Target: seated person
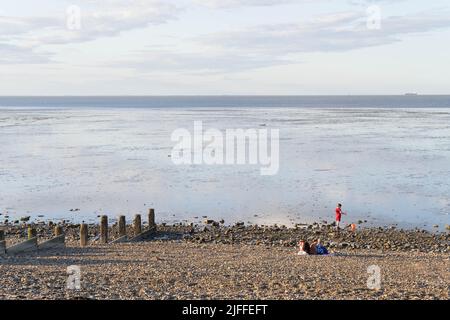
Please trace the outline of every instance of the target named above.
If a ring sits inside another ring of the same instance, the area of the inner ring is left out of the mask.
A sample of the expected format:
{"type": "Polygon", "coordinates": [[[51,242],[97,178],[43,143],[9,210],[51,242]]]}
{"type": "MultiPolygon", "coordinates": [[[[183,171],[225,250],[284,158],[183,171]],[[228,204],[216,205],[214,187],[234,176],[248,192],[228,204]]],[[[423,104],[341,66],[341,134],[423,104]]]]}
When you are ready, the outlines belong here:
{"type": "Polygon", "coordinates": [[[299,255],[309,255],[310,253],[310,246],[308,242],[304,240],[300,240],[298,244],[299,246],[298,256],[299,255]]]}
{"type": "Polygon", "coordinates": [[[320,239],[316,239],[318,240],[313,244],[311,245],[310,250],[310,254],[320,255],[324,255],[328,254],[328,249],[327,251],[326,247],[321,244],[321,240],[320,239]]]}

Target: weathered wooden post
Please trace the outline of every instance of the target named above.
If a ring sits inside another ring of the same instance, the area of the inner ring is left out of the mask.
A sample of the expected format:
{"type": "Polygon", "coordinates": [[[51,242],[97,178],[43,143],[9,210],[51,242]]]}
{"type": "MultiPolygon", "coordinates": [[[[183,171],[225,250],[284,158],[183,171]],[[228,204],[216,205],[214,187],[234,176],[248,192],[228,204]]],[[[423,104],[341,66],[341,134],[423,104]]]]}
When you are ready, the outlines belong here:
{"type": "Polygon", "coordinates": [[[108,241],[108,218],[106,215],[102,215],[104,216],[101,216],[100,227],[100,239],[101,243],[107,243],[108,241]]]}
{"type": "Polygon", "coordinates": [[[88,241],[88,225],[83,223],[80,227],[80,244],[83,248],[84,247],[87,245],[88,241]]]}
{"type": "Polygon", "coordinates": [[[152,207],[150,210],[149,208],[148,219],[149,229],[151,229],[155,227],[155,211],[152,207]]]}
{"type": "Polygon", "coordinates": [[[141,233],[142,232],[141,225],[141,216],[140,214],[136,214],[134,220],[134,234],[135,236],[141,233]]]}
{"type": "Polygon", "coordinates": [[[118,225],[119,237],[120,237],[126,236],[126,223],[125,216],[121,215],[120,217],[119,215],[118,225]]]}
{"type": "Polygon", "coordinates": [[[62,226],[58,225],[54,227],[54,235],[55,237],[59,236],[63,234],[63,231],[62,226]]]}
{"type": "Polygon", "coordinates": [[[31,239],[37,237],[37,233],[36,229],[30,226],[29,228],[28,226],[28,239],[31,239]]]}

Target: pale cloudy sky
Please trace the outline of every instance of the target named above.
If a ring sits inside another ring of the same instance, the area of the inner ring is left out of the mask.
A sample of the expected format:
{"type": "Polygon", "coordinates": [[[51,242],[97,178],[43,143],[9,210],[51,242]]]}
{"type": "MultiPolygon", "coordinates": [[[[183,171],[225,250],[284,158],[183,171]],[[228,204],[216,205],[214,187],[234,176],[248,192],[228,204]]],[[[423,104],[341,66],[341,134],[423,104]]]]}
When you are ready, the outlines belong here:
{"type": "Polygon", "coordinates": [[[223,94],[402,94],[406,92],[429,94],[450,93],[450,2],[446,0],[247,0],[59,0],[0,0],[0,95],[118,95],[223,94]]]}

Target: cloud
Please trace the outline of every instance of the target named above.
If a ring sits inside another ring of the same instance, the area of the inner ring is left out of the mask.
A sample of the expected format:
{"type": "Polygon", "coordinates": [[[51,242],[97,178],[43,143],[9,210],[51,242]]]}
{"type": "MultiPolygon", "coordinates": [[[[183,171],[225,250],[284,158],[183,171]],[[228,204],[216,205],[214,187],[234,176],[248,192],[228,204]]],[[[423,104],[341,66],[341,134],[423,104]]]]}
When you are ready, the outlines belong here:
{"type": "Polygon", "coordinates": [[[4,44],[0,43],[0,64],[41,64],[53,62],[51,61],[52,54],[47,52],[40,53],[36,52],[35,48],[31,47],[27,47],[8,44],[4,44]]]}
{"type": "Polygon", "coordinates": [[[159,49],[143,51],[129,57],[125,60],[113,62],[114,67],[125,68],[131,68],[141,73],[156,73],[160,72],[171,73],[200,74],[232,73],[281,65],[300,63],[298,54],[317,52],[339,52],[388,44],[401,41],[403,36],[411,34],[422,33],[440,29],[450,27],[450,15],[419,14],[412,16],[395,16],[386,18],[382,21],[380,30],[372,30],[367,28],[365,15],[358,12],[344,12],[336,14],[320,16],[312,20],[297,24],[287,24],[261,25],[236,31],[209,34],[192,39],[196,47],[200,49],[195,52],[183,52],[183,48],[159,49]]]}
{"type": "Polygon", "coordinates": [[[123,32],[131,30],[145,28],[151,25],[163,24],[175,18],[180,10],[177,6],[167,1],[154,1],[150,0],[142,1],[135,0],[121,1],[110,1],[108,6],[101,1],[97,1],[103,9],[82,13],[82,19],[81,21],[82,27],[78,32],[66,31],[65,34],[55,35],[46,38],[46,41],[52,43],[62,43],[66,41],[75,42],[80,42],[94,40],[98,38],[116,36],[123,32]]]}
{"type": "MultiPolygon", "coordinates": [[[[246,28],[208,34],[187,39],[180,39],[186,46],[161,50],[147,50],[131,55],[126,59],[112,62],[115,66],[139,70],[143,73],[150,72],[220,73],[234,72],[299,62],[298,53],[345,51],[389,44],[400,41],[407,35],[442,29],[450,26],[450,15],[444,11],[438,14],[422,13],[411,15],[386,17],[381,20],[381,30],[367,29],[365,9],[320,16],[300,23],[264,24],[246,28]]],[[[268,6],[286,3],[311,2],[309,0],[187,0],[181,5],[177,0],[81,0],[81,30],[69,30],[66,26],[66,13],[63,9],[60,16],[32,17],[0,17],[0,63],[47,63],[53,60],[51,54],[45,50],[47,45],[59,45],[85,42],[107,37],[113,37],[128,31],[166,23],[174,19],[193,2],[214,7],[253,6],[268,6]]]]}
{"type": "Polygon", "coordinates": [[[28,33],[35,31],[41,30],[44,28],[51,27],[58,23],[58,19],[51,18],[45,17],[16,17],[0,16],[0,37],[5,36],[13,36],[21,34],[28,33]]]}
{"type": "Polygon", "coordinates": [[[205,6],[213,8],[229,8],[247,6],[269,6],[286,4],[291,3],[307,2],[311,2],[311,0],[254,0],[194,0],[194,3],[205,6]]]}
{"type": "Polygon", "coordinates": [[[0,17],[0,43],[15,41],[41,46],[51,44],[61,44],[91,41],[99,38],[116,36],[123,32],[146,27],[150,25],[162,24],[176,18],[177,14],[181,9],[170,1],[152,0],[125,0],[121,1],[113,0],[93,0],[84,2],[85,6],[79,5],[81,28],[72,30],[67,27],[68,14],[63,10],[59,16],[39,17],[0,17]]]}
{"type": "Polygon", "coordinates": [[[402,37],[409,34],[417,34],[450,27],[450,14],[429,14],[423,13],[412,16],[392,16],[381,20],[381,30],[367,28],[366,15],[356,12],[345,12],[337,14],[323,16],[298,24],[287,24],[261,25],[250,28],[228,32],[223,32],[204,36],[199,40],[207,45],[226,48],[227,50],[234,49],[253,54],[280,56],[299,53],[312,52],[344,51],[388,44],[401,41],[402,37]]]}
{"type": "MultiPolygon", "coordinates": [[[[319,2],[325,3],[328,2],[332,3],[334,0],[191,0],[195,4],[216,9],[224,9],[244,7],[259,7],[276,6],[290,4],[295,4],[299,5],[306,4],[316,4],[319,2]]],[[[355,6],[363,6],[365,7],[376,4],[388,4],[402,2],[408,0],[345,0],[340,2],[343,4],[347,4],[355,6]]]]}
{"type": "Polygon", "coordinates": [[[174,50],[163,50],[153,50],[143,51],[125,60],[107,63],[108,66],[123,68],[129,68],[137,71],[140,73],[176,73],[181,72],[186,74],[197,75],[240,72],[248,70],[266,67],[275,64],[279,65],[292,63],[287,60],[255,55],[240,54],[236,52],[210,52],[206,51],[190,52],[182,52],[174,50]]]}
{"type": "Polygon", "coordinates": [[[0,64],[23,64],[46,63],[51,62],[52,54],[46,51],[38,52],[39,48],[43,48],[47,45],[59,45],[86,42],[106,37],[113,37],[130,30],[145,28],[150,25],[162,24],[176,18],[177,14],[181,9],[170,1],[152,0],[86,0],[81,2],[80,9],[81,26],[80,30],[72,30],[67,27],[68,14],[63,7],[59,16],[26,17],[18,17],[0,16],[0,64]]]}

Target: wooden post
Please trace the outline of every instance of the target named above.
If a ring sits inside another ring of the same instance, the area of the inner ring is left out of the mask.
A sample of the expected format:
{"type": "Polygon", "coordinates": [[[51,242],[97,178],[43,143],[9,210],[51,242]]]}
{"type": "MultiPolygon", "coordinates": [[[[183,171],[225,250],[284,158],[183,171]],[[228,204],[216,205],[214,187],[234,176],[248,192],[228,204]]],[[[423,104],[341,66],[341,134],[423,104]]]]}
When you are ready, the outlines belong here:
{"type": "Polygon", "coordinates": [[[125,216],[121,215],[120,217],[119,215],[118,225],[119,237],[122,237],[126,235],[126,223],[125,216]]]}
{"type": "Polygon", "coordinates": [[[140,214],[136,214],[134,220],[134,235],[138,235],[139,234],[142,232],[141,225],[141,216],[140,214]]]}
{"type": "Polygon", "coordinates": [[[88,225],[83,223],[80,227],[80,244],[83,248],[84,247],[87,245],[88,241],[88,225]]]}
{"type": "Polygon", "coordinates": [[[54,235],[55,237],[59,236],[63,234],[63,231],[62,226],[58,225],[54,227],[54,235]]]}
{"type": "Polygon", "coordinates": [[[31,239],[36,237],[37,235],[36,229],[32,227],[28,227],[28,239],[31,239]]]}
{"type": "Polygon", "coordinates": [[[152,207],[150,210],[149,208],[148,219],[148,224],[150,229],[155,227],[155,211],[152,207]]]}
{"type": "Polygon", "coordinates": [[[101,243],[107,243],[108,241],[108,218],[106,215],[102,215],[104,216],[101,216],[100,227],[100,237],[101,243]]]}

